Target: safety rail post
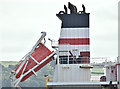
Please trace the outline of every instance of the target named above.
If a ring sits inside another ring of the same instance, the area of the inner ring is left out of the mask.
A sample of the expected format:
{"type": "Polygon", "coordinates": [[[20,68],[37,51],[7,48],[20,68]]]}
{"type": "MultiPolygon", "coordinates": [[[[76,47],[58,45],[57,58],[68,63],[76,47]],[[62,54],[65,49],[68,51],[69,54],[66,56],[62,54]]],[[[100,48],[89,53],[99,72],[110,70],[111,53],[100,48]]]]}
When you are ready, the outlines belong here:
{"type": "Polygon", "coordinates": [[[57,61],[58,73],[58,82],[59,80],[59,51],[57,51],[57,61]]]}
{"type": "Polygon", "coordinates": [[[117,59],[117,80],[119,83],[119,87],[120,85],[120,56],[118,56],[117,59]]]}
{"type": "Polygon", "coordinates": [[[66,64],[69,64],[69,51],[67,52],[68,56],[68,63],[66,64]]]}

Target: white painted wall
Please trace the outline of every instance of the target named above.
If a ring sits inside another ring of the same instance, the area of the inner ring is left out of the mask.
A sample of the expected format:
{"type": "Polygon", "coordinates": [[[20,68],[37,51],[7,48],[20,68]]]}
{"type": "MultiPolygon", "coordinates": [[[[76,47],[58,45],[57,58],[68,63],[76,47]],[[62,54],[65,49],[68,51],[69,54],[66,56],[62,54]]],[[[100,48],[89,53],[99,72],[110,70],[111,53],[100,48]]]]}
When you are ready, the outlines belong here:
{"type": "Polygon", "coordinates": [[[89,28],[61,28],[60,38],[89,38],[89,28]]]}
{"type": "Polygon", "coordinates": [[[58,76],[57,65],[55,66],[55,70],[53,80],[53,82],[89,82],[90,80],[90,73],[91,75],[90,69],[84,69],[79,67],[83,64],[59,64],[59,74],[58,76]],[[58,78],[59,76],[59,80],[58,78]]]}
{"type": "MultiPolygon", "coordinates": [[[[71,51],[73,55],[80,55],[80,52],[86,51],[90,51],[90,45],[59,45],[59,51],[71,51]],[[74,51],[75,50],[77,51],[74,51]]],[[[67,53],[65,52],[61,52],[60,55],[67,55],[67,53]]]]}
{"type": "Polygon", "coordinates": [[[120,81],[120,65],[117,65],[117,81],[120,81]]]}
{"type": "Polygon", "coordinates": [[[115,65],[113,68],[113,65],[108,65],[106,68],[106,74],[105,72],[106,76],[106,81],[116,81],[115,72],[115,65]],[[113,69],[113,73],[111,72],[113,69]]]}

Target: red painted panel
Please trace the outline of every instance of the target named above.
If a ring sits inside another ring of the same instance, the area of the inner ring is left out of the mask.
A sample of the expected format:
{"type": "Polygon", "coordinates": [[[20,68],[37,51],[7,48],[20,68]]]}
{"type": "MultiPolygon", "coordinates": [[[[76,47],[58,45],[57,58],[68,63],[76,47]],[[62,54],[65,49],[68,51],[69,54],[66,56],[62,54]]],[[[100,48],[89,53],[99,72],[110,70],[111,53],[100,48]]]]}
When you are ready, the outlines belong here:
{"type": "Polygon", "coordinates": [[[80,51],[80,55],[82,58],[82,63],[89,63],[90,61],[90,52],[88,51],[82,51],[81,53],[80,51]]]}
{"type": "MultiPolygon", "coordinates": [[[[33,70],[36,72],[39,70],[47,64],[53,59],[50,58],[44,62],[33,70]]],[[[33,75],[33,74],[32,70],[31,72],[27,74],[27,75],[22,78],[21,82],[25,81],[27,79],[32,75],[33,75]]]]}
{"type": "Polygon", "coordinates": [[[82,63],[84,64],[88,64],[90,59],[89,58],[88,56],[82,56],[82,63]]]}
{"type": "Polygon", "coordinates": [[[88,51],[83,51],[85,52],[80,52],[80,55],[82,56],[85,55],[83,56],[87,55],[90,56],[90,52],[88,51]]]}
{"type": "MultiPolygon", "coordinates": [[[[30,55],[39,62],[40,62],[52,53],[54,52],[52,52],[45,46],[41,43],[39,44],[40,46],[35,49],[35,51],[30,55]]],[[[30,57],[29,58],[28,63],[26,68],[24,72],[25,73],[30,69],[34,67],[37,63],[30,57]]],[[[35,72],[36,72],[48,63],[53,59],[50,58],[44,62],[36,68],[35,67],[35,72]]],[[[16,78],[19,78],[26,63],[24,65],[16,75],[16,78]]],[[[21,81],[23,81],[30,77],[33,73],[31,72],[25,76],[24,77],[21,81]]],[[[23,61],[16,67],[15,72],[16,72],[20,66],[23,62],[23,61]]]]}
{"type": "Polygon", "coordinates": [[[59,44],[64,44],[77,45],[90,45],[90,39],[88,38],[67,38],[63,39],[65,38],[60,38],[59,40],[59,44]]]}
{"type": "MultiPolygon", "coordinates": [[[[22,72],[23,69],[26,63],[25,61],[25,63],[18,73],[16,74],[16,78],[19,78],[21,76],[22,72]]],[[[23,62],[24,60],[16,67],[15,71],[15,73],[23,62]]]]}

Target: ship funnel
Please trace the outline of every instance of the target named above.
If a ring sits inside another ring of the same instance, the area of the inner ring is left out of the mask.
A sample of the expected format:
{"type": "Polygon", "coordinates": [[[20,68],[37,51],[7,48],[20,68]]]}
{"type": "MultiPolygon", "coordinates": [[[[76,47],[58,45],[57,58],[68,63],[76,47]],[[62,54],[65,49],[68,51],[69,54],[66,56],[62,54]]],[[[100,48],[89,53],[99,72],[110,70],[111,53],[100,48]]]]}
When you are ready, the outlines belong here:
{"type": "MultiPolygon", "coordinates": [[[[62,22],[61,27],[61,31],[59,41],[59,51],[62,51],[62,53],[60,53],[60,58],[64,59],[62,60],[67,60],[66,58],[69,54],[69,58],[73,56],[68,52],[71,52],[72,53],[74,57],[78,57],[75,59],[80,61],[77,63],[88,63],[90,62],[89,57],[90,59],[90,51],[89,44],[90,46],[89,30],[89,14],[91,13],[86,13],[86,10],[84,5],[82,3],[82,6],[83,10],[79,11],[78,12],[77,7],[69,2],[68,3],[68,8],[64,5],[64,9],[66,10],[62,11],[61,11],[57,14],[56,15],[62,22]],[[70,13],[68,13],[68,9],[70,10],[70,13]],[[63,58],[64,56],[65,58],[65,59],[63,58]]],[[[67,62],[68,64],[68,61],[67,62]]]]}

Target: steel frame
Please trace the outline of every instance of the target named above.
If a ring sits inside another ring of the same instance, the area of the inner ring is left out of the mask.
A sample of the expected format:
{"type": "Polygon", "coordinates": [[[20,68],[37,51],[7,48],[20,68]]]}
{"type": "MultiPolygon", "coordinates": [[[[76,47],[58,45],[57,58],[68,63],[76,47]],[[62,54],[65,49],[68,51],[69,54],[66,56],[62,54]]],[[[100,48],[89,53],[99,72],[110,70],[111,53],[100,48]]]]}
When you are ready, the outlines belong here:
{"type": "MultiPolygon", "coordinates": [[[[36,61],[35,58],[32,57],[31,55],[34,52],[35,48],[37,48],[37,47],[39,44],[45,37],[46,36],[46,32],[41,32],[42,34],[38,41],[36,43],[33,47],[30,52],[25,56],[24,59],[21,65],[19,67],[16,72],[10,75],[10,78],[11,78],[11,85],[12,85],[12,87],[16,87],[20,82],[22,80],[22,78],[32,71],[34,73],[34,75],[36,75],[37,76],[36,72],[34,70],[37,67],[46,61],[47,59],[51,58],[51,57],[57,53],[57,51],[53,52],[52,53],[40,62],[36,61]],[[34,60],[38,64],[34,66],[32,69],[28,70],[26,73],[24,73],[25,69],[26,69],[28,63],[29,57],[31,57],[33,61],[34,60]],[[21,70],[22,67],[24,66],[24,68],[23,67],[22,73],[20,76],[17,80],[15,76],[17,75],[17,73],[19,73],[20,70],[21,70]],[[25,65],[25,66],[24,65],[25,65]],[[24,73],[24,74],[23,74],[24,73]]],[[[45,43],[45,42],[44,42],[45,43]]]]}

